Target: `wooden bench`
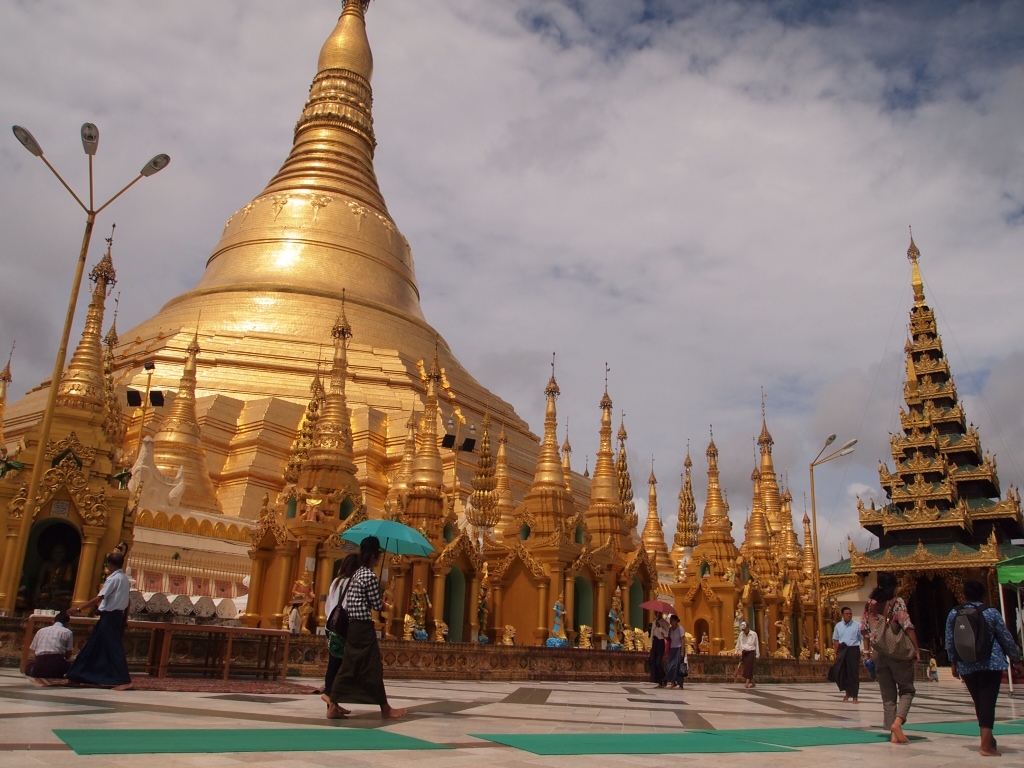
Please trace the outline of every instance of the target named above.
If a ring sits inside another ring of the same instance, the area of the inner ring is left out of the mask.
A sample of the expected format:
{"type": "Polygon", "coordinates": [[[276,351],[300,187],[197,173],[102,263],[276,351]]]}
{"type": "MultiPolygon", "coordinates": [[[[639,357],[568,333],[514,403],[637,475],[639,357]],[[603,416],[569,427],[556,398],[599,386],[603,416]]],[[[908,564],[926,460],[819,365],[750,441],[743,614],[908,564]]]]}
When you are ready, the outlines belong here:
{"type": "MultiPolygon", "coordinates": [[[[232,675],[248,675],[276,680],[285,678],[291,633],[283,630],[128,620],[125,640],[141,635],[148,638],[146,659],[142,663],[129,654],[129,667],[141,667],[151,676],[162,678],[177,672],[198,673],[208,677],[216,675],[227,681],[232,675]],[[257,643],[250,661],[245,662],[232,657],[237,646],[236,641],[257,643]],[[186,642],[186,648],[191,651],[174,658],[173,650],[176,640],[186,642]]],[[[54,617],[33,615],[26,619],[22,654],[20,667],[23,674],[27,666],[32,639],[38,627],[52,623],[54,617]]],[[[95,625],[99,619],[91,618],[72,618],[69,628],[78,635],[95,625]]]]}

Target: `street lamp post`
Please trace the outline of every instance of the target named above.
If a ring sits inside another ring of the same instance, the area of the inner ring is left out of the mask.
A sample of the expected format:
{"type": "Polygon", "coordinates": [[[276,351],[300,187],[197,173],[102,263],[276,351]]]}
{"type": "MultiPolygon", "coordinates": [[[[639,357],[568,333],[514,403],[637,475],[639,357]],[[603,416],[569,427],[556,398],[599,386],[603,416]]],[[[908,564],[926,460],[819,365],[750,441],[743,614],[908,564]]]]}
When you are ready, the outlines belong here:
{"type": "Polygon", "coordinates": [[[817,630],[820,658],[825,659],[825,642],[823,608],[823,596],[821,591],[820,576],[819,542],[816,518],[816,511],[814,477],[814,468],[829,461],[852,453],[857,442],[857,439],[850,440],[841,447],[822,457],[826,450],[836,440],[836,434],[830,434],[821,450],[814,460],[809,465],[814,557],[814,583],[817,606],[817,630]]]}
{"type": "Polygon", "coordinates": [[[49,440],[57,394],[65,363],[68,344],[93,228],[97,215],[142,178],[151,176],[168,166],[171,158],[165,154],[156,155],[145,165],[135,178],[98,208],[94,206],[93,159],[98,148],[99,132],[95,124],[85,123],[80,130],[83,148],[89,159],[89,205],[85,204],[44,156],[41,146],[27,129],[16,125],[12,127],[15,138],[33,155],[40,158],[86,213],[86,224],[60,342],[50,383],[29,484],[29,498],[23,510],[19,534],[16,540],[9,539],[0,576],[0,609],[10,612],[14,607],[17,590],[17,578],[24,560],[24,547],[35,513],[35,491],[41,480],[45,453],[49,440]]]}

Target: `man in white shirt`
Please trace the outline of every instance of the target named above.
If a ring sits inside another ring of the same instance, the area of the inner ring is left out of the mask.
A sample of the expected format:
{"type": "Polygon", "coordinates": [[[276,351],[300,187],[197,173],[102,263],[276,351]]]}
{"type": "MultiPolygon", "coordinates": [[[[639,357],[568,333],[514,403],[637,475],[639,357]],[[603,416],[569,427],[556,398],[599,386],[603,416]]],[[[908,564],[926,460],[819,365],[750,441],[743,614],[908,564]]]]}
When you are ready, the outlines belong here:
{"type": "Polygon", "coordinates": [[[747,622],[743,621],[740,625],[740,632],[737,638],[735,650],[735,655],[741,658],[742,673],[745,683],[745,688],[757,687],[754,681],[754,661],[760,656],[759,642],[757,633],[749,629],[747,622]]]}
{"type": "Polygon", "coordinates": [[[123,690],[130,688],[131,684],[122,638],[127,621],[127,612],[129,601],[130,583],[123,571],[124,555],[120,550],[115,550],[107,556],[106,562],[110,571],[97,596],[82,605],[71,609],[70,613],[78,613],[98,606],[99,620],[82,649],[67,672],[67,677],[72,685],[86,684],[123,690]]]}
{"type": "Polygon", "coordinates": [[[51,685],[50,680],[64,677],[69,667],[69,659],[73,649],[73,634],[67,627],[70,618],[66,612],[62,611],[55,616],[53,623],[38,630],[29,649],[34,653],[34,659],[26,666],[26,674],[42,685],[51,685]]]}
{"type": "Polygon", "coordinates": [[[844,606],[841,610],[842,620],[835,625],[832,639],[833,641],[835,681],[840,690],[844,691],[844,702],[850,701],[857,703],[859,691],[860,653],[862,636],[860,620],[854,622],[851,608],[844,606]]]}

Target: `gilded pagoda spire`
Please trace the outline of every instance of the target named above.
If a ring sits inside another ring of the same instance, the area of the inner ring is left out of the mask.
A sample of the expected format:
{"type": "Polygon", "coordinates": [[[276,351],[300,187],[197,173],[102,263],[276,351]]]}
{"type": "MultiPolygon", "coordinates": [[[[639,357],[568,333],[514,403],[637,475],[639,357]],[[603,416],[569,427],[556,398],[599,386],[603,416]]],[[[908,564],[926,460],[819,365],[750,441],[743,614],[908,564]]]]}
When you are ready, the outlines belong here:
{"type": "Polygon", "coordinates": [[[535,467],[534,477],[531,489],[566,490],[566,481],[557,441],[557,421],[556,400],[560,393],[554,371],[554,360],[552,360],[552,374],[544,391],[546,398],[544,433],[535,467]]]}
{"type": "Polygon", "coordinates": [[[318,418],[326,396],[319,373],[319,362],[318,367],[310,386],[310,397],[300,423],[284,475],[285,483],[293,485],[298,482],[301,471],[309,456],[309,451],[313,443],[318,418]]]}
{"type": "Polygon", "coordinates": [[[926,304],[919,262],[921,255],[912,237],[906,254],[911,263],[914,302],[910,312],[909,337],[905,347],[907,378],[904,388],[905,409],[900,410],[902,434],[891,436],[891,453],[895,466],[894,472],[879,462],[880,484],[890,502],[880,509],[858,504],[861,525],[879,538],[880,548],[918,542],[922,528],[928,528],[932,541],[944,529],[944,537],[965,543],[974,540],[975,521],[982,521],[996,531],[1000,542],[1019,537],[1023,533],[1019,506],[1012,494],[1000,501],[999,481],[994,464],[985,458],[977,428],[967,422],[963,406],[959,401],[932,309],[926,304]]]}
{"type": "Polygon", "coordinates": [[[696,544],[692,554],[692,562],[697,563],[700,568],[707,566],[711,573],[720,578],[724,577],[727,571],[733,569],[738,553],[731,533],[732,525],[729,516],[729,508],[720,486],[718,460],[719,453],[714,441],[713,432],[706,452],[708,463],[708,488],[703,518],[696,544]]]}
{"type": "Polygon", "coordinates": [[[625,524],[628,530],[635,531],[638,523],[638,517],[635,510],[635,505],[630,470],[629,472],[626,445],[628,437],[624,424],[624,412],[620,418],[620,425],[617,435],[619,446],[618,454],[616,460],[616,471],[619,489],[619,497],[622,504],[625,524]]]}
{"type": "Polygon", "coordinates": [[[648,482],[649,487],[648,502],[648,514],[642,534],[645,549],[655,560],[656,570],[660,573],[671,573],[673,569],[658,509],[657,491],[656,489],[657,481],[654,470],[652,456],[652,467],[648,482]]]}
{"type": "Polygon", "coordinates": [[[438,444],[437,424],[440,412],[438,394],[442,379],[442,375],[435,352],[429,371],[425,373],[426,393],[426,403],[418,436],[419,444],[413,467],[411,482],[413,489],[441,489],[443,482],[443,465],[438,444]]]}
{"type": "Polygon", "coordinates": [[[351,419],[345,394],[348,362],[347,354],[349,341],[352,337],[352,331],[345,312],[345,294],[343,290],[341,310],[332,328],[334,351],[329,386],[318,415],[308,458],[298,483],[304,488],[338,491],[347,490],[351,498],[359,498],[358,484],[355,478],[356,468],[353,460],[351,419]]]}
{"type": "Polygon", "coordinates": [[[569,422],[566,418],[566,434],[561,449],[563,474],[565,481],[566,491],[571,495],[573,494],[571,476],[571,454],[572,450],[569,438],[569,422]]]}
{"type": "Polygon", "coordinates": [[[495,464],[495,481],[496,503],[499,520],[499,533],[506,533],[505,527],[512,524],[515,508],[508,468],[507,448],[508,438],[503,424],[499,433],[497,454],[495,464]]]}
{"type": "Polygon", "coordinates": [[[811,531],[811,521],[806,511],[802,519],[803,525],[803,539],[804,541],[801,564],[801,570],[804,577],[813,583],[815,568],[815,553],[813,539],[811,531]]]}
{"type": "Polygon", "coordinates": [[[187,355],[177,394],[154,438],[154,462],[163,475],[174,477],[180,467],[184,467],[185,489],[180,502],[182,507],[209,512],[222,512],[206,463],[206,452],[202,442],[196,407],[197,366],[196,361],[200,351],[197,328],[187,349],[187,355]]]}
{"type": "Polygon", "coordinates": [[[612,418],[611,413],[613,404],[608,392],[606,366],[606,380],[605,389],[599,405],[602,411],[601,422],[599,433],[599,447],[596,455],[595,466],[591,481],[591,502],[614,503],[621,504],[621,498],[619,493],[618,480],[615,469],[612,445],[612,418]]]}
{"type": "Polygon", "coordinates": [[[749,573],[763,585],[767,585],[775,576],[771,555],[770,536],[765,512],[762,501],[761,472],[756,468],[751,472],[752,492],[751,512],[747,522],[745,539],[739,551],[747,561],[749,573]]]}
{"type": "Polygon", "coordinates": [[[103,361],[104,385],[104,412],[103,431],[117,451],[122,449],[127,429],[120,400],[117,395],[114,379],[115,365],[115,349],[119,341],[116,329],[118,299],[115,299],[115,310],[111,325],[104,339],[104,356],[103,361]]]}
{"type": "Polygon", "coordinates": [[[101,339],[105,300],[109,292],[116,283],[116,274],[114,270],[111,253],[114,231],[107,240],[107,251],[88,276],[93,284],[93,295],[88,308],[83,334],[59,385],[57,399],[59,405],[91,411],[101,411],[105,405],[102,343],[101,339]]]}
{"type": "Polygon", "coordinates": [[[11,372],[11,362],[13,357],[14,345],[13,343],[6,366],[0,373],[0,451],[6,451],[4,434],[3,433],[3,422],[6,409],[8,386],[13,380],[11,372]]]}
{"type": "Polygon", "coordinates": [[[467,520],[473,526],[486,529],[493,528],[499,522],[498,495],[496,488],[495,466],[491,448],[490,431],[491,419],[486,413],[482,425],[483,429],[477,464],[472,483],[471,504],[467,508],[467,520]]]}
{"type": "Polygon", "coordinates": [[[388,495],[388,501],[390,505],[398,504],[399,510],[390,509],[392,514],[403,511],[408,493],[411,486],[412,470],[417,448],[417,417],[414,409],[406,423],[406,434],[403,446],[402,458],[398,468],[395,473],[388,495]]]}
{"type": "Polygon", "coordinates": [[[677,564],[688,560],[694,546],[696,546],[699,527],[691,478],[692,462],[688,445],[684,466],[684,472],[680,474],[681,484],[680,490],[676,532],[673,543],[672,556],[677,564]]]}
{"type": "Polygon", "coordinates": [[[529,490],[525,495],[521,506],[532,520],[532,530],[540,538],[562,529],[562,525],[575,511],[568,491],[557,441],[557,415],[555,402],[560,392],[555,377],[553,356],[551,377],[545,389],[546,401],[544,434],[536,463],[533,481],[529,490]]]}
{"type": "Polygon", "coordinates": [[[762,429],[757,441],[760,451],[760,476],[759,480],[761,497],[761,503],[769,533],[772,552],[781,558],[781,553],[779,549],[778,538],[780,530],[786,526],[786,522],[782,520],[781,505],[781,498],[772,456],[773,439],[767,427],[764,395],[762,390],[762,429]]]}
{"type": "Polygon", "coordinates": [[[781,521],[778,538],[779,561],[790,576],[795,578],[801,566],[801,551],[794,527],[792,512],[792,495],[787,487],[782,496],[781,521]]]}

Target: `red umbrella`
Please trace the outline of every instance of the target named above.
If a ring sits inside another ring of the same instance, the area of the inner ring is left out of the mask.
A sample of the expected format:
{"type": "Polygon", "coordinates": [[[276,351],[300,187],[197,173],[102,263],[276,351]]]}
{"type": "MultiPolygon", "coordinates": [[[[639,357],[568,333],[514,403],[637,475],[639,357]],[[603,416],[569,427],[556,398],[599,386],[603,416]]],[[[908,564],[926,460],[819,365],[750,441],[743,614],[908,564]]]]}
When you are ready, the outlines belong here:
{"type": "Polygon", "coordinates": [[[650,610],[664,614],[676,614],[676,610],[674,606],[662,600],[650,600],[640,604],[640,608],[650,610]]]}

